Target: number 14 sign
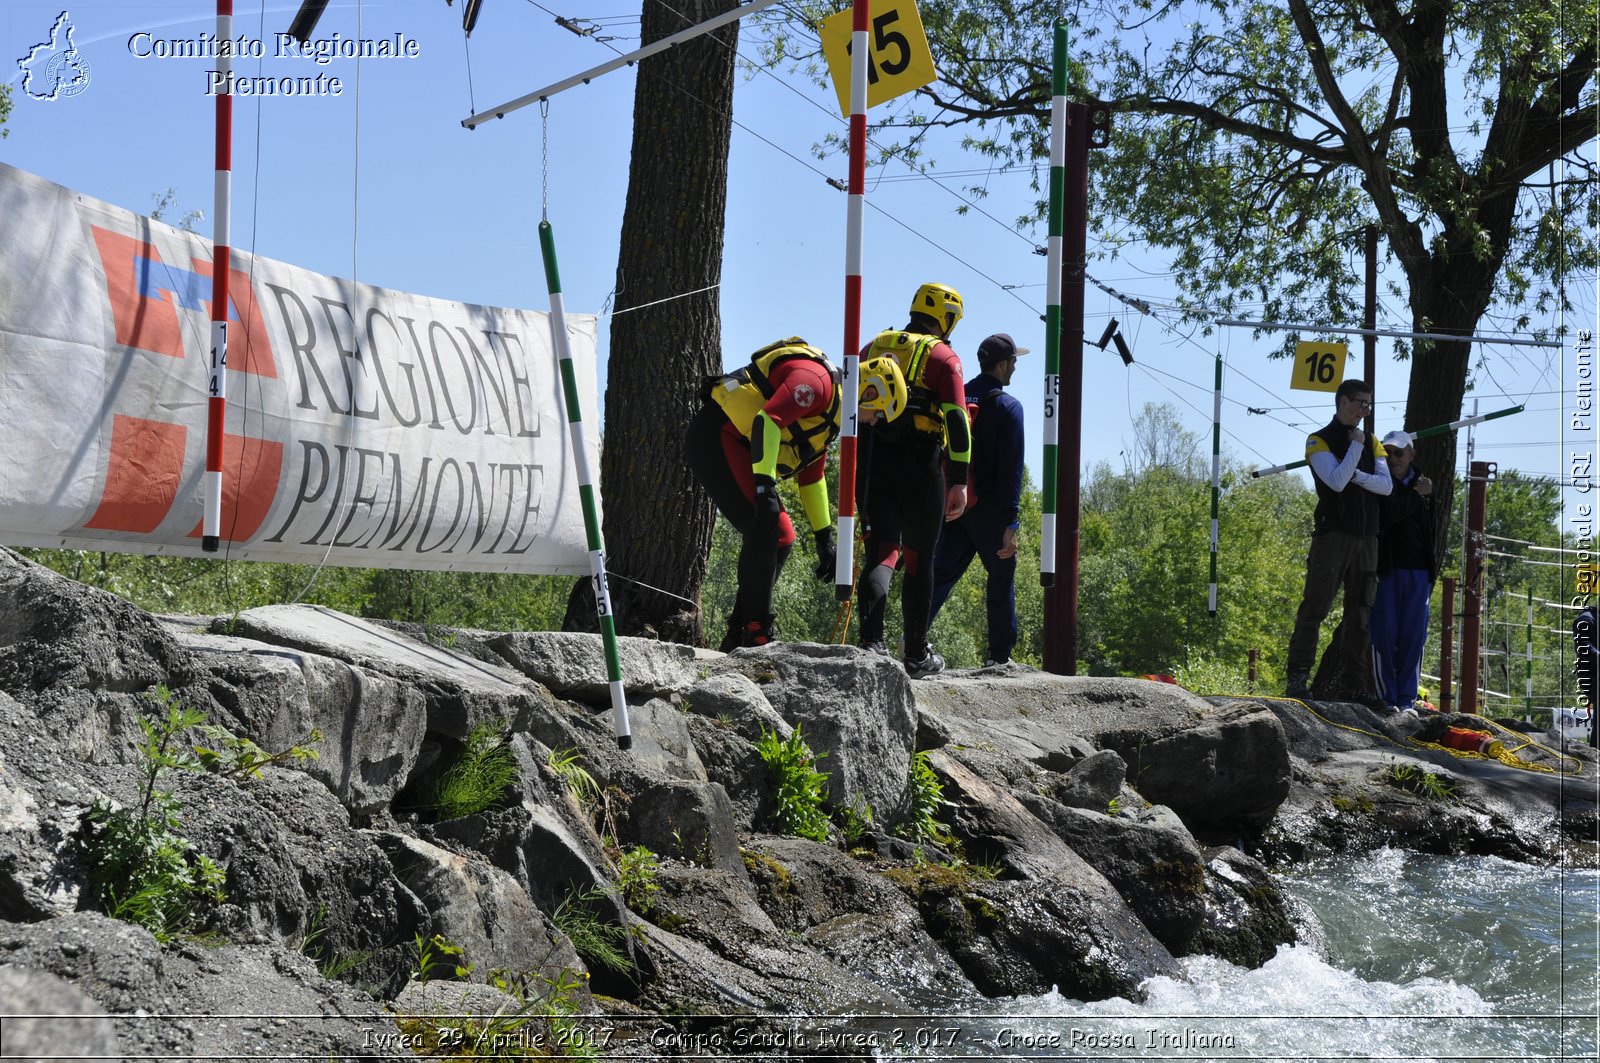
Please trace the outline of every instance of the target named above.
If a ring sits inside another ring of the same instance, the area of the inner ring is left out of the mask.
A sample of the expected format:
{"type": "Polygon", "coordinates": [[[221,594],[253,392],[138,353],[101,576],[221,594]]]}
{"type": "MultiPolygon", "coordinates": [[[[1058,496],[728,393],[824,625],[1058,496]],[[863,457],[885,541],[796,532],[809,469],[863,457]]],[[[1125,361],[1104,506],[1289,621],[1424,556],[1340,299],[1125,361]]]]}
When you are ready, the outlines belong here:
{"type": "Polygon", "coordinates": [[[1290,385],[1292,389],[1335,392],[1342,381],[1345,364],[1348,354],[1348,344],[1340,342],[1312,341],[1296,343],[1293,372],[1290,385]]]}
{"type": "MultiPolygon", "coordinates": [[[[867,103],[869,108],[933,82],[937,77],[931,53],[914,0],[871,0],[867,35],[869,44],[867,103]]],[[[817,23],[822,47],[839,100],[842,117],[850,116],[849,92],[853,14],[849,7],[817,23]]]]}

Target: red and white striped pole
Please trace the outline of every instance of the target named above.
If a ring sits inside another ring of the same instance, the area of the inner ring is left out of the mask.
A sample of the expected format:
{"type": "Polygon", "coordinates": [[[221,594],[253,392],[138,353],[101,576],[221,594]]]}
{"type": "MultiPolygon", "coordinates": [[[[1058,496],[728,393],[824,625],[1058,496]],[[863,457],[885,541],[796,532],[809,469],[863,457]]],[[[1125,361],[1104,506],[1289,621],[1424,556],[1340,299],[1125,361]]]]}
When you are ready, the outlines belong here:
{"type": "Polygon", "coordinates": [[[217,58],[222,86],[216,97],[215,144],[213,287],[211,306],[211,343],[208,390],[208,412],[202,551],[217,552],[220,546],[223,447],[226,394],[227,337],[229,309],[229,280],[231,261],[231,162],[232,116],[231,77],[233,65],[232,46],[232,0],[217,0],[216,40],[223,45],[217,58]]]}
{"type": "Polygon", "coordinates": [[[836,574],[836,600],[849,601],[853,593],[853,572],[857,452],[860,333],[864,229],[866,119],[869,48],[867,31],[869,0],[853,0],[849,135],[849,163],[843,356],[844,377],[841,409],[845,411],[841,427],[836,574]]]}

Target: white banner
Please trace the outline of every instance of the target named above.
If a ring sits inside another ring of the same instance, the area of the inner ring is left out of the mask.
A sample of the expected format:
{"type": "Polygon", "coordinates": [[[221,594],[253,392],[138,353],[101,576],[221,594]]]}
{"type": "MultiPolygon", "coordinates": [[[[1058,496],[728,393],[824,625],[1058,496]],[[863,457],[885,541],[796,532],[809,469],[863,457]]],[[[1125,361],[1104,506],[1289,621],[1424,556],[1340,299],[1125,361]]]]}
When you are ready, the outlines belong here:
{"type": "MultiPolygon", "coordinates": [[[[351,566],[586,574],[586,537],[547,313],[464,304],[377,288],[232,251],[221,554],[201,554],[212,255],[210,241],[73,192],[0,163],[0,543],[154,553],[351,566]]],[[[595,317],[566,315],[590,453],[599,454],[595,317]]]]}

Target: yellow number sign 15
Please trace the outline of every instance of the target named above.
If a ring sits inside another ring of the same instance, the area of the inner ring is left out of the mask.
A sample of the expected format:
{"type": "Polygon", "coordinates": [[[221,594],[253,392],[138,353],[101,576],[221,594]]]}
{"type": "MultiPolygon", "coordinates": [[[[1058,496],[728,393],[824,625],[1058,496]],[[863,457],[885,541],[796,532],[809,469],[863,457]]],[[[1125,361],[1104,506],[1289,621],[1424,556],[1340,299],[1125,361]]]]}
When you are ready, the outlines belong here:
{"type": "Polygon", "coordinates": [[[1290,384],[1291,389],[1335,392],[1342,381],[1348,352],[1348,344],[1340,342],[1310,341],[1296,343],[1293,369],[1290,384]]]}
{"type": "MultiPolygon", "coordinates": [[[[867,104],[869,108],[934,81],[937,77],[931,53],[914,0],[873,0],[869,13],[868,40],[869,46],[867,104]]],[[[818,22],[819,35],[843,116],[848,118],[850,113],[849,90],[851,67],[852,10],[846,9],[818,22]]]]}

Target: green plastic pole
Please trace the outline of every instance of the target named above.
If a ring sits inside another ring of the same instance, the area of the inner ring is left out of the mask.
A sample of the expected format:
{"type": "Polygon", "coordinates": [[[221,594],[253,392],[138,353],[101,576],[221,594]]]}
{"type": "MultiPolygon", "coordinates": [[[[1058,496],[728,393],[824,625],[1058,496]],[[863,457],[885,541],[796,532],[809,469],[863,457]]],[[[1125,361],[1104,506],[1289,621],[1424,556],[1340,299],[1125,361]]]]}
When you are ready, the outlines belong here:
{"type": "Polygon", "coordinates": [[[1060,369],[1062,322],[1063,237],[1065,206],[1065,161],[1068,101],[1066,97],[1068,28],[1064,19],[1056,24],[1054,36],[1051,120],[1047,264],[1047,287],[1043,438],[1042,507],[1040,554],[1040,583],[1049,589],[1055,583],[1060,369]]]}
{"type": "Polygon", "coordinates": [[[546,219],[539,224],[540,241],[550,301],[550,320],[554,349],[557,357],[586,533],[590,575],[600,623],[616,735],[619,748],[628,749],[631,745],[630,725],[622,678],[614,619],[606,576],[603,541],[598,512],[598,492],[594,485],[582,424],[580,403],[565,320],[563,302],[552,228],[546,219]]]}
{"type": "MultiPolygon", "coordinates": [[[[1457,430],[1491,420],[1523,412],[1525,408],[1522,404],[1487,414],[1475,415],[1445,424],[1431,427],[1411,433],[1414,440],[1457,430]]],[[[1306,466],[1305,459],[1284,465],[1259,469],[1252,472],[1252,478],[1258,478],[1283,472],[1306,466]]]]}

